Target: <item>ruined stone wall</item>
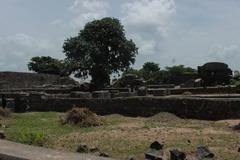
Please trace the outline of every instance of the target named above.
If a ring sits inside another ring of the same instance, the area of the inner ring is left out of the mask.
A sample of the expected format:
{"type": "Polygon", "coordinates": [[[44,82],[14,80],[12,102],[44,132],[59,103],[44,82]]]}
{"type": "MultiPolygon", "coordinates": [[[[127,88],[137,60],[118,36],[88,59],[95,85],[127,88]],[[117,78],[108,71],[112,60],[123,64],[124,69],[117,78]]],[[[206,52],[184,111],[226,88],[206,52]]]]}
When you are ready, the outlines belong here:
{"type": "Polygon", "coordinates": [[[44,85],[60,85],[75,84],[76,82],[70,78],[66,77],[64,78],[57,75],[41,74],[33,73],[29,73],[11,72],[0,72],[0,89],[4,89],[21,88],[29,88],[44,85]]]}
{"type": "Polygon", "coordinates": [[[31,95],[30,98],[30,111],[55,111],[64,112],[70,109],[74,106],[83,107],[87,107],[98,114],[104,115],[107,114],[120,114],[128,116],[151,116],[160,112],[168,112],[176,114],[178,116],[185,118],[192,118],[214,120],[236,118],[240,118],[240,98],[209,98],[187,97],[144,97],[123,98],[107,99],[91,99],[57,98],[50,98],[45,96],[37,95],[31,95]]]}
{"type": "Polygon", "coordinates": [[[173,95],[181,95],[185,93],[186,92],[188,92],[194,95],[197,94],[239,94],[240,92],[240,88],[238,87],[209,87],[205,88],[201,87],[203,88],[188,88],[170,89],[150,89],[148,90],[148,94],[151,94],[155,96],[173,95]]]}

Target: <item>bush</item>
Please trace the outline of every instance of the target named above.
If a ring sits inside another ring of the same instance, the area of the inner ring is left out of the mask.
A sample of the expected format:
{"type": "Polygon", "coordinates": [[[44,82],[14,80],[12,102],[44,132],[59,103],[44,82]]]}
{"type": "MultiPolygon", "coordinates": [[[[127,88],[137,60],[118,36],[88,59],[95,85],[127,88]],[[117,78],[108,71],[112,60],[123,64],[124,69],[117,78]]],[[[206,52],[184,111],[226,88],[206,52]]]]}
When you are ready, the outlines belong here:
{"type": "Polygon", "coordinates": [[[61,122],[64,126],[64,124],[77,125],[81,127],[88,127],[97,126],[101,125],[101,122],[99,117],[94,113],[89,110],[90,109],[84,108],[79,108],[75,107],[69,111],[64,115],[61,118],[61,122]]]}
{"type": "Polygon", "coordinates": [[[0,117],[9,117],[10,115],[10,110],[9,109],[5,109],[1,107],[0,108],[0,117]]]}

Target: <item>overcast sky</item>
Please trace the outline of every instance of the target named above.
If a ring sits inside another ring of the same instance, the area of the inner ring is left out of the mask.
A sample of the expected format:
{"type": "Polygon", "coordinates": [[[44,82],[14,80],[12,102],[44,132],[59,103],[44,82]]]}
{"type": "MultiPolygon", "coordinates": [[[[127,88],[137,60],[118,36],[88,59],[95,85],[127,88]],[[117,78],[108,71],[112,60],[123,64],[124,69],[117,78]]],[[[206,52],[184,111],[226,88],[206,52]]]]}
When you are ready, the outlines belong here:
{"type": "Polygon", "coordinates": [[[62,47],[64,40],[71,36],[76,36],[79,31],[83,27],[86,22],[108,16],[119,18],[125,27],[127,37],[132,38],[139,48],[139,52],[134,67],[139,68],[145,61],[152,61],[160,64],[161,67],[182,64],[188,66],[195,67],[209,61],[222,61],[228,63],[231,68],[240,70],[240,1],[238,0],[0,0],[0,71],[27,71],[26,65],[32,56],[52,56],[56,58],[64,58],[62,47]]]}

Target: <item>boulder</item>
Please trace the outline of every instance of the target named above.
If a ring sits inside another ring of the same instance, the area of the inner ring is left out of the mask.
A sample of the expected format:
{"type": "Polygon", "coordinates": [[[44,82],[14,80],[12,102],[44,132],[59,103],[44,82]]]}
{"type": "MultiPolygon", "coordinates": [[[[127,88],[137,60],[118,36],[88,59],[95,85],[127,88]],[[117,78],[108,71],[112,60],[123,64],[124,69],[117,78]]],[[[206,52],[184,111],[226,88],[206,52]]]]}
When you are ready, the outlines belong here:
{"type": "Polygon", "coordinates": [[[145,154],[145,160],[166,160],[164,158],[164,154],[163,150],[159,150],[151,149],[146,153],[145,154]]]}
{"type": "Polygon", "coordinates": [[[198,160],[206,160],[204,159],[212,160],[214,158],[214,154],[210,151],[208,147],[203,145],[201,145],[197,147],[197,153],[196,153],[198,160]]]}
{"type": "Polygon", "coordinates": [[[152,149],[159,150],[162,150],[164,145],[159,143],[160,142],[156,141],[154,142],[150,145],[151,150],[152,149]]]}
{"type": "Polygon", "coordinates": [[[164,155],[163,146],[165,145],[160,144],[160,143],[156,141],[154,142],[150,145],[150,150],[149,148],[148,152],[145,153],[145,159],[148,160],[165,160],[164,155]]]}
{"type": "Polygon", "coordinates": [[[170,160],[186,160],[186,156],[185,153],[182,152],[176,149],[172,150],[170,152],[170,160]]]}

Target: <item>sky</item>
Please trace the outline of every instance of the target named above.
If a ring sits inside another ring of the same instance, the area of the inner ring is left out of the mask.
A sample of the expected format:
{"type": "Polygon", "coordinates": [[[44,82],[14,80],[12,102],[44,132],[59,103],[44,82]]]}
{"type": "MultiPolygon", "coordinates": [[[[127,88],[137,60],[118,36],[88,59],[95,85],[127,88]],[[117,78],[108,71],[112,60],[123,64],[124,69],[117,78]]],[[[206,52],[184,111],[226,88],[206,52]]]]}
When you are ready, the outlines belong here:
{"type": "Polygon", "coordinates": [[[227,63],[233,70],[240,70],[240,23],[239,19],[240,15],[240,0],[0,0],[0,71],[28,71],[27,64],[33,56],[50,56],[61,59],[65,57],[62,47],[64,40],[72,36],[77,36],[78,32],[82,29],[87,22],[105,17],[115,17],[120,19],[125,28],[126,36],[134,41],[139,49],[139,53],[136,58],[136,62],[133,67],[140,68],[144,62],[151,61],[159,64],[161,68],[168,66],[183,64],[195,68],[207,62],[216,61],[227,63]]]}

